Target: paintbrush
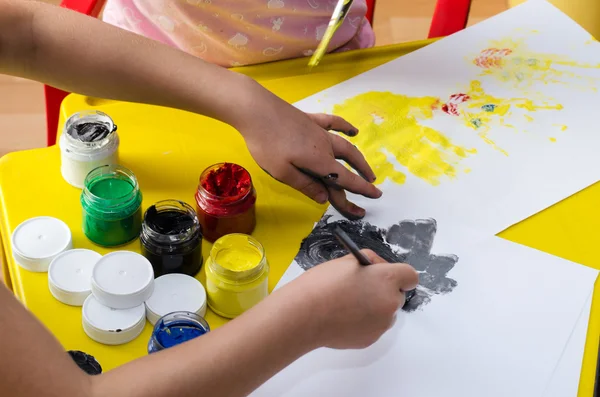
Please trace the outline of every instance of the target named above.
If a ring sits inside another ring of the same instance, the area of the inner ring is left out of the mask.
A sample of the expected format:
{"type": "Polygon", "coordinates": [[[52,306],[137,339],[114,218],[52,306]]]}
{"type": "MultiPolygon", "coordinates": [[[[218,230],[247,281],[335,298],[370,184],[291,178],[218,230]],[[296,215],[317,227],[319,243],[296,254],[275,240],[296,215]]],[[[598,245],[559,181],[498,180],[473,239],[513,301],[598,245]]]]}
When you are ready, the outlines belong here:
{"type": "Polygon", "coordinates": [[[351,7],[353,0],[339,0],[334,10],[328,26],[317,48],[309,61],[309,67],[311,68],[319,64],[319,63],[325,54],[328,46],[333,36],[337,30],[342,24],[351,7]]]}
{"type": "MultiPolygon", "coordinates": [[[[335,236],[338,240],[357,260],[361,266],[367,266],[373,264],[360,250],[360,249],[352,239],[338,226],[333,231],[335,236]]],[[[414,290],[405,291],[405,304],[407,304],[414,296],[416,292],[416,289],[412,289],[414,290]]]]}
{"type": "Polygon", "coordinates": [[[338,240],[357,260],[361,266],[367,266],[373,263],[361,252],[359,247],[356,244],[338,225],[334,230],[334,234],[338,240]]]}

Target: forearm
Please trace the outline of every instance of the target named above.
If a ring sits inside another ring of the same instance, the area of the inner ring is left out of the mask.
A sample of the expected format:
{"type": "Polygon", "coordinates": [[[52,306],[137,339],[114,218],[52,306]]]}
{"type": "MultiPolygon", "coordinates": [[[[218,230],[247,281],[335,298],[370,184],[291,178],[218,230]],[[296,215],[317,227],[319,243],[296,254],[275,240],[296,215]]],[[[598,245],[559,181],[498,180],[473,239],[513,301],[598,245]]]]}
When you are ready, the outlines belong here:
{"type": "Polygon", "coordinates": [[[319,330],[314,327],[316,316],[309,311],[311,307],[301,286],[292,283],[235,320],[220,328],[189,342],[137,360],[116,369],[94,377],[88,376],[76,366],[55,340],[11,295],[4,287],[0,285],[0,302],[3,308],[0,312],[0,369],[0,383],[8,395],[27,397],[45,396],[118,397],[195,397],[202,393],[217,397],[224,396],[239,397],[247,395],[283,368],[311,350],[320,346],[319,330]]]}
{"type": "Polygon", "coordinates": [[[283,289],[247,313],[217,330],[187,343],[128,364],[116,370],[94,378],[94,396],[134,397],[197,396],[201,393],[213,396],[245,396],[299,357],[318,346],[316,331],[309,328],[310,319],[306,303],[297,301],[302,294],[293,294],[283,289]]]}
{"type": "Polygon", "coordinates": [[[252,100],[250,91],[259,89],[257,83],[244,76],[205,62],[183,52],[108,25],[95,19],[59,8],[31,1],[15,0],[0,0],[0,72],[36,80],[65,90],[95,97],[151,104],[182,109],[212,117],[233,125],[239,122],[240,113],[248,107],[252,100]]]}
{"type": "Polygon", "coordinates": [[[197,339],[131,363],[93,379],[93,396],[136,397],[197,396],[200,391],[215,396],[245,396],[300,356],[317,347],[317,335],[306,328],[309,318],[306,304],[298,301],[299,294],[291,294],[282,290],[242,316],[224,326],[197,339]]]}

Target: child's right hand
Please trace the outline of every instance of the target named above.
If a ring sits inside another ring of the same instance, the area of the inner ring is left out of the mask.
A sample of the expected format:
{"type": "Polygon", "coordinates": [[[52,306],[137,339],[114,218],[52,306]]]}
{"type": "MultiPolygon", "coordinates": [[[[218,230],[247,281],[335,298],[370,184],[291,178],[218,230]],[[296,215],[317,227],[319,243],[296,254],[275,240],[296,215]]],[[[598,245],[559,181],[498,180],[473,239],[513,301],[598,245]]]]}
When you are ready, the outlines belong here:
{"type": "Polygon", "coordinates": [[[304,295],[304,301],[308,301],[312,306],[312,317],[317,328],[314,332],[320,346],[341,349],[364,348],[376,342],[394,323],[397,311],[405,304],[405,291],[414,289],[418,283],[418,273],[409,264],[388,263],[372,251],[362,250],[374,265],[360,266],[354,257],[350,255],[316,266],[289,285],[295,284],[296,292],[304,295]]]}

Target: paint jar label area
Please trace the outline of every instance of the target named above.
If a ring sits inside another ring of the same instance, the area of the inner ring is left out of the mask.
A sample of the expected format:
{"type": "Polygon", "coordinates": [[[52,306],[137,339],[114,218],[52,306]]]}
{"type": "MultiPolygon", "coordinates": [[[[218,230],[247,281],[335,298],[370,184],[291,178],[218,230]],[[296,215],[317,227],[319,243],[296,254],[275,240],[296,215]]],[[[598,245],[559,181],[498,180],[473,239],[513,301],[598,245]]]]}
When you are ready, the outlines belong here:
{"type": "Polygon", "coordinates": [[[266,275],[249,287],[247,286],[233,288],[228,284],[216,281],[214,278],[207,276],[206,287],[209,307],[217,314],[223,317],[230,318],[235,318],[251,308],[268,296],[268,279],[266,275]]]}
{"type": "Polygon", "coordinates": [[[101,246],[110,247],[122,245],[127,243],[138,237],[141,228],[142,216],[140,206],[133,214],[121,219],[115,220],[98,218],[83,210],[83,230],[85,235],[93,242],[101,246]]]}
{"type": "Polygon", "coordinates": [[[90,240],[99,245],[108,247],[121,245],[129,242],[138,237],[141,229],[142,217],[141,207],[142,195],[133,172],[119,165],[97,167],[86,176],[84,189],[81,196],[81,202],[83,210],[83,231],[90,240]]]}
{"type": "Polygon", "coordinates": [[[256,194],[250,175],[247,170],[237,164],[227,163],[220,163],[207,168],[200,176],[200,182],[195,196],[198,216],[200,222],[203,228],[204,237],[210,241],[215,241],[226,234],[235,233],[251,234],[254,229],[256,222],[255,208],[256,194]]]}
{"type": "Polygon", "coordinates": [[[251,234],[256,226],[256,218],[254,204],[247,211],[237,215],[227,216],[216,216],[208,213],[198,205],[197,208],[198,217],[203,230],[204,236],[208,241],[215,241],[221,237],[229,234],[236,233],[251,234]]]}
{"type": "Polygon", "coordinates": [[[152,264],[156,277],[166,274],[179,273],[194,276],[200,271],[203,261],[201,244],[202,240],[201,228],[195,209],[182,201],[174,200],[165,200],[157,203],[148,208],[145,213],[140,236],[141,249],[142,253],[152,264]]]}
{"type": "Polygon", "coordinates": [[[88,173],[99,166],[118,164],[118,154],[119,138],[116,132],[116,126],[108,115],[97,111],[86,111],[72,115],[67,121],[63,132],[58,142],[61,150],[61,174],[68,183],[78,188],[83,188],[85,179],[88,173]]]}

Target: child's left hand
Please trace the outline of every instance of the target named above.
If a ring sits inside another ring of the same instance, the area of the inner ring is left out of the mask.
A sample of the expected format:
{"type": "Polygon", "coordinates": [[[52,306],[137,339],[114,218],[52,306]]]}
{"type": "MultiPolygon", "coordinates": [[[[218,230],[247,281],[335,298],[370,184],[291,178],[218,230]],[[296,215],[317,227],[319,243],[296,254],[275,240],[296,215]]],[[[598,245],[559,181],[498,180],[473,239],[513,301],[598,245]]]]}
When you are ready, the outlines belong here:
{"type": "Polygon", "coordinates": [[[343,215],[352,219],[364,218],[365,210],[348,201],[345,190],[371,198],[379,198],[383,193],[371,183],[375,180],[375,174],[360,151],[347,140],[328,131],[333,130],[353,137],[359,131],[345,120],[337,116],[322,114],[307,114],[288,104],[261,87],[252,97],[254,106],[247,108],[252,110],[236,126],[244,137],[250,152],[259,165],[274,178],[293,187],[317,202],[324,203],[328,200],[343,215]],[[363,177],[357,175],[339,163],[336,159],[344,160],[363,177]]]}

